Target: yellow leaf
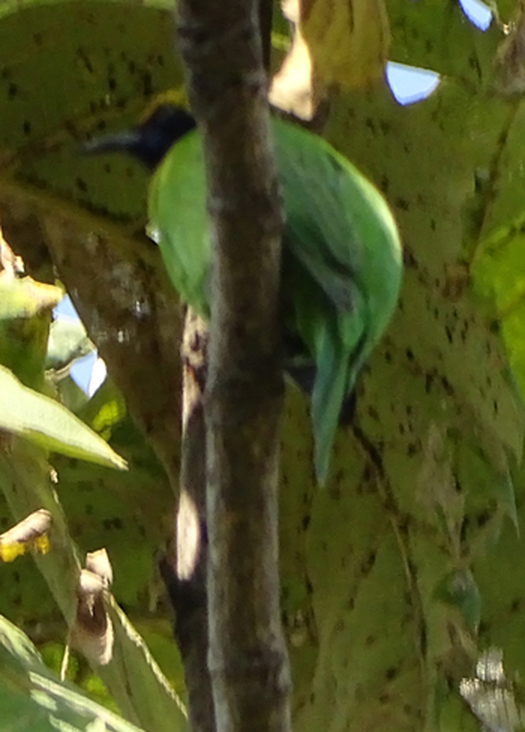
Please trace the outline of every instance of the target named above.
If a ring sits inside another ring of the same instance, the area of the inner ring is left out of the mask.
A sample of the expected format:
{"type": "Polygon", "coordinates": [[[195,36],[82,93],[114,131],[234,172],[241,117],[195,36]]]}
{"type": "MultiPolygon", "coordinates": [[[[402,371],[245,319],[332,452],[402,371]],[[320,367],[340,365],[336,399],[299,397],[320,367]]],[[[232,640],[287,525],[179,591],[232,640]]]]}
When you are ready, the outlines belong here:
{"type": "Polygon", "coordinates": [[[319,102],[326,94],[328,88],[338,87],[346,90],[364,87],[383,78],[390,38],[388,20],[384,0],[283,0],[282,7],[284,15],[296,26],[292,48],[272,84],[270,99],[274,105],[305,119],[312,117],[319,102]]]}
{"type": "Polygon", "coordinates": [[[16,558],[33,549],[42,554],[48,553],[49,547],[49,539],[47,533],[51,526],[51,516],[49,512],[43,508],[34,512],[10,529],[0,535],[0,560],[6,562],[14,561],[16,558]]]}
{"type": "Polygon", "coordinates": [[[302,0],[300,27],[312,57],[315,72],[321,77],[326,84],[335,84],[347,89],[365,86],[382,77],[384,70],[389,43],[389,31],[387,14],[383,0],[336,0],[332,2],[325,0],[302,0]]]}

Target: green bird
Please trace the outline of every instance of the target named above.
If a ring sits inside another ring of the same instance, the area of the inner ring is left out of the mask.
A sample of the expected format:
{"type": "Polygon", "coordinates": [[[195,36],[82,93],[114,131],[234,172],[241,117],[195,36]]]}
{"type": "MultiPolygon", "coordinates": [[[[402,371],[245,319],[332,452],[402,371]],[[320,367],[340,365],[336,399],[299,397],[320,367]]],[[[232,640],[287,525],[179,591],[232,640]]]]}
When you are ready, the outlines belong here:
{"type": "MultiPolygon", "coordinates": [[[[272,118],[271,129],[285,219],[283,235],[282,279],[285,368],[296,382],[311,393],[311,413],[315,445],[314,461],[317,480],[323,485],[329,472],[331,450],[343,405],[351,395],[360,372],[391,319],[397,303],[402,274],[402,252],[396,224],[383,196],[359,171],[325,141],[291,123],[272,118]]],[[[202,143],[193,117],[182,108],[169,103],[158,106],[148,118],[131,130],[85,143],[84,152],[127,151],[154,172],[149,187],[149,235],[159,246],[168,274],[181,298],[205,318],[209,318],[210,243],[206,210],[206,185],[202,143]]]]}

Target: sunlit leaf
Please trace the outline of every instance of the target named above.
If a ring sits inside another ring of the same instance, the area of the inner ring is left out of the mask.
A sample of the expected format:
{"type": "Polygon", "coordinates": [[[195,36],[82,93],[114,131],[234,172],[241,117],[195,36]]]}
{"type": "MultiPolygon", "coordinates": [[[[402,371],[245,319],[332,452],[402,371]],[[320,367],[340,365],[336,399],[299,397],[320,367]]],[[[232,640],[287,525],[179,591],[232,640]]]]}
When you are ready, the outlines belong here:
{"type": "Polygon", "coordinates": [[[0,319],[28,318],[38,313],[42,310],[54,308],[62,297],[64,292],[58,287],[37,282],[30,277],[14,278],[0,277],[0,319]]]}
{"type": "Polygon", "coordinates": [[[20,732],[54,732],[58,729],[73,732],[140,732],[139,728],[94,702],[81,693],[70,683],[62,682],[47,669],[36,649],[26,636],[6,619],[0,615],[0,666],[2,670],[0,677],[0,707],[2,729],[20,732]]]}
{"type": "Polygon", "coordinates": [[[70,456],[101,463],[111,467],[126,469],[126,462],[112,450],[106,442],[64,407],[51,399],[22,385],[10,371],[0,366],[0,429],[26,437],[41,445],[50,451],[60,452],[70,456]]]}

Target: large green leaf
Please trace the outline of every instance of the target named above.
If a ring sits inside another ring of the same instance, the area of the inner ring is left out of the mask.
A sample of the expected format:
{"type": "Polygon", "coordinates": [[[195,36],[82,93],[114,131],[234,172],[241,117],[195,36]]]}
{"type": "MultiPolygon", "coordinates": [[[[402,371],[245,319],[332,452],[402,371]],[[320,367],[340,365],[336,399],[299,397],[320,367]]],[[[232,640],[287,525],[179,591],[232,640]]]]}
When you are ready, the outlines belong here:
{"type": "Polygon", "coordinates": [[[26,387],[7,369],[0,365],[0,429],[26,437],[52,451],[122,469],[126,469],[126,462],[100,437],[64,407],[53,400],[26,387]]]}
{"type": "MultiPolygon", "coordinates": [[[[74,2],[77,0],[3,0],[0,9],[0,16],[6,16],[24,9],[29,9],[41,6],[46,6],[55,5],[60,6],[70,2],[74,2]]],[[[155,8],[168,9],[172,9],[174,5],[174,0],[144,0],[141,4],[155,8]]],[[[101,0],[105,4],[119,4],[124,5],[123,0],[101,0]]]]}
{"type": "MultiPolygon", "coordinates": [[[[515,457],[519,458],[524,428],[504,367],[500,336],[488,328],[467,284],[454,277],[459,258],[481,295],[495,294],[507,345],[522,389],[525,373],[524,309],[512,304],[522,302],[523,118],[518,99],[516,105],[485,91],[490,88],[495,52],[504,34],[495,26],[482,35],[463,16],[456,2],[387,0],[393,36],[392,58],[443,74],[441,85],[431,99],[409,108],[400,108],[386,89],[339,96],[331,108],[325,134],[383,189],[395,209],[406,247],[406,278],[399,311],[388,335],[370,361],[370,373],[360,384],[356,423],[360,431],[340,430],[336,447],[336,469],[326,492],[315,492],[310,476],[311,445],[305,401],[295,392],[288,400],[284,431],[281,547],[283,607],[293,663],[296,729],[423,730],[443,665],[458,673],[454,659],[465,652],[450,615],[461,614],[477,627],[477,599],[468,584],[465,598],[451,594],[446,604],[434,600],[439,577],[451,578],[457,566],[470,571],[482,598],[481,642],[499,644],[523,678],[525,666],[523,549],[510,522],[504,522],[496,549],[485,538],[495,534],[486,530],[502,510],[523,520],[522,481],[513,473],[515,457]],[[478,244],[474,270],[463,242],[478,244]],[[518,488],[515,508],[510,475],[518,488]]],[[[76,140],[109,125],[125,126],[154,91],[175,83],[170,17],[134,3],[133,6],[84,2],[38,6],[8,16],[2,30],[0,94],[3,91],[0,147],[12,166],[2,172],[2,192],[19,190],[52,214],[52,202],[64,213],[70,210],[42,189],[137,221],[140,230],[146,179],[138,169],[123,161],[77,159],[76,140]]],[[[121,502],[127,501],[130,519],[123,521],[119,504],[104,514],[110,492],[102,476],[93,490],[93,466],[58,466],[71,526],[93,547],[100,535],[120,545],[122,556],[116,557],[131,602],[129,576],[137,573],[138,544],[143,552],[142,567],[149,562],[140,531],[134,532],[133,511],[143,517],[154,504],[149,483],[138,484],[131,500],[128,484],[122,479],[121,502]]],[[[456,688],[435,697],[440,708],[441,731],[474,728],[456,688]]],[[[122,267],[114,275],[125,306],[134,307],[136,273],[122,267]]],[[[167,491],[156,494],[160,505],[167,491]]]]}
{"type": "Polygon", "coordinates": [[[85,696],[70,683],[61,681],[44,664],[36,649],[24,633],[5,618],[0,615],[0,717],[2,730],[13,732],[53,732],[66,729],[71,732],[140,732],[140,728],[119,717],[85,696]]]}

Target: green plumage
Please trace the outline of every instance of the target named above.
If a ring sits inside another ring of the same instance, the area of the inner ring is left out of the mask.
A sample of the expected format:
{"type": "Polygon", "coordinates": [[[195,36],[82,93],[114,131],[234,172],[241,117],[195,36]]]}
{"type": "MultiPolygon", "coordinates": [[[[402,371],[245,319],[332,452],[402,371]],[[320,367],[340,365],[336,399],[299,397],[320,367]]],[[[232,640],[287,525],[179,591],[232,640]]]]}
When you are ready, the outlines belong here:
{"type": "MultiPolygon", "coordinates": [[[[401,246],[394,220],[382,196],[349,162],[321,139],[289,123],[273,119],[272,132],[285,215],[283,242],[283,294],[285,327],[297,346],[293,355],[296,363],[313,362],[315,367],[311,409],[315,446],[315,469],[318,480],[323,484],[328,474],[331,451],[342,405],[354,387],[357,376],[386,327],[396,307],[402,274],[401,246]]],[[[209,317],[209,291],[210,247],[207,224],[205,172],[200,136],[195,129],[179,138],[164,156],[153,175],[149,190],[149,234],[159,245],[168,274],[182,299],[205,317],[209,317]]]]}

